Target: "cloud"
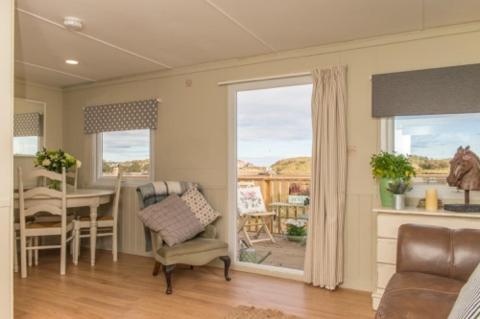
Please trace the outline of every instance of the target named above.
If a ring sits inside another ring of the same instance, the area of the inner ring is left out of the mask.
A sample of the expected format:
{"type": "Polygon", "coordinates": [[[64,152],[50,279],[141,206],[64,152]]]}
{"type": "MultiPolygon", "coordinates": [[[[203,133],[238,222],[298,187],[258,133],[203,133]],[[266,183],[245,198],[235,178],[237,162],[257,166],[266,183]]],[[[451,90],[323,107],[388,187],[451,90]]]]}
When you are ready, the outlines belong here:
{"type": "Polygon", "coordinates": [[[132,131],[110,132],[103,133],[103,160],[116,161],[143,160],[149,158],[150,141],[150,134],[149,130],[136,130],[132,131]]]}

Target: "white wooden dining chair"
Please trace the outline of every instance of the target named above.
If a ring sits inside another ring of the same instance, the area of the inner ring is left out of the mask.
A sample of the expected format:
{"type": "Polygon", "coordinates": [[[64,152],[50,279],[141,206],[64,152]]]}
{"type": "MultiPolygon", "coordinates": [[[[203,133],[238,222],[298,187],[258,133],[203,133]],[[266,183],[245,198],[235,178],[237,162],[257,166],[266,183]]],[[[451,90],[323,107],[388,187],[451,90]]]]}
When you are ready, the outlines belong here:
{"type": "Polygon", "coordinates": [[[78,171],[79,169],[77,165],[76,164],[73,168],[66,172],[66,178],[67,186],[69,186],[74,190],[72,191],[76,191],[78,186],[78,171]]]}
{"type": "MultiPolygon", "coordinates": [[[[97,231],[96,238],[111,236],[112,238],[112,253],[114,262],[118,261],[118,222],[119,204],[122,179],[122,173],[119,172],[116,180],[114,198],[111,211],[111,214],[97,216],[97,231]]],[[[78,265],[78,258],[80,254],[80,246],[82,238],[90,238],[90,233],[91,221],[89,216],[85,216],[79,217],[74,221],[74,228],[76,235],[75,234],[74,264],[78,265]]],[[[96,242],[94,244],[96,247],[96,242]]]]}
{"type": "MultiPolygon", "coordinates": [[[[43,177],[61,183],[61,191],[48,188],[44,186],[37,187],[27,190],[24,189],[22,168],[18,168],[19,191],[20,242],[20,251],[21,261],[20,265],[22,278],[27,278],[27,251],[35,251],[38,257],[38,250],[43,249],[60,249],[60,275],[66,274],[66,255],[67,243],[73,239],[74,234],[72,220],[67,220],[66,205],[66,174],[64,168],[62,174],[40,169],[36,169],[29,173],[33,177],[43,177]],[[39,221],[27,222],[27,218],[40,212],[60,216],[60,220],[52,222],[41,222],[39,221]],[[60,244],[56,245],[40,245],[38,238],[46,236],[60,236],[60,244]],[[66,236],[70,233],[69,237],[66,236]]],[[[76,252],[73,253],[75,258],[76,252]]]]}

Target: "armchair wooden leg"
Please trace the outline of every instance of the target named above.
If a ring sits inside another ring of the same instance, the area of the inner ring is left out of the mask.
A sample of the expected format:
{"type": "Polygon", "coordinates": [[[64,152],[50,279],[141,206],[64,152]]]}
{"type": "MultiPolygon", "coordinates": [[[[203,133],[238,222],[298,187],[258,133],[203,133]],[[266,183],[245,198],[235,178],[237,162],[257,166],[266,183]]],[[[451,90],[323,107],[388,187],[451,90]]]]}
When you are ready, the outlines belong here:
{"type": "Polygon", "coordinates": [[[219,257],[224,263],[224,276],[226,281],[230,281],[231,279],[229,275],[229,269],[231,264],[231,260],[229,256],[221,256],[223,257],[219,257]]]}
{"type": "Polygon", "coordinates": [[[167,287],[166,290],[166,294],[172,294],[172,286],[171,279],[173,271],[175,267],[175,265],[170,265],[166,266],[162,266],[163,271],[165,275],[166,283],[167,287]]]}
{"type": "Polygon", "coordinates": [[[152,276],[157,276],[159,273],[161,265],[159,262],[155,261],[154,268],[152,274],[152,276]]]}

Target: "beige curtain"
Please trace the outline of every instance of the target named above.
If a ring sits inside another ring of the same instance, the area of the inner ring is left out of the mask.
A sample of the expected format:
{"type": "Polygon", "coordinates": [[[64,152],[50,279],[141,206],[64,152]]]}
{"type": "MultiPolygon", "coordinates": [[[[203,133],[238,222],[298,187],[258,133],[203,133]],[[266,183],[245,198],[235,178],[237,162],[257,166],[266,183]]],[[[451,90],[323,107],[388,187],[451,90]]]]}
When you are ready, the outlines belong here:
{"type": "Polygon", "coordinates": [[[305,263],[305,282],[333,291],[343,280],[343,241],[346,188],[347,161],[346,110],[347,105],[346,78],[346,66],[336,66],[331,68],[313,71],[312,116],[313,134],[312,157],[312,176],[310,213],[305,263]]]}

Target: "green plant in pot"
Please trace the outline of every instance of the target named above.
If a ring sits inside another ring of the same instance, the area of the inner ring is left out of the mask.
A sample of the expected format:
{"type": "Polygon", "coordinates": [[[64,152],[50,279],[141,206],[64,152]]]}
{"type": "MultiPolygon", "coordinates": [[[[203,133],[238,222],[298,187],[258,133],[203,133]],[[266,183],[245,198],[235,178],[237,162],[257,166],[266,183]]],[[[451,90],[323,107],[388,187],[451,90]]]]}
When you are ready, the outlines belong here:
{"type": "Polygon", "coordinates": [[[405,207],[405,193],[410,190],[412,189],[410,182],[411,181],[406,181],[401,178],[389,183],[387,189],[389,192],[393,194],[393,207],[398,210],[406,208],[405,207]]]}
{"type": "Polygon", "coordinates": [[[394,182],[400,179],[408,184],[414,176],[416,176],[415,170],[407,157],[401,154],[390,153],[382,151],[380,153],[372,155],[370,163],[372,170],[372,175],[379,180],[380,196],[382,207],[393,207],[394,201],[393,193],[388,191],[389,184],[394,182]]]}

